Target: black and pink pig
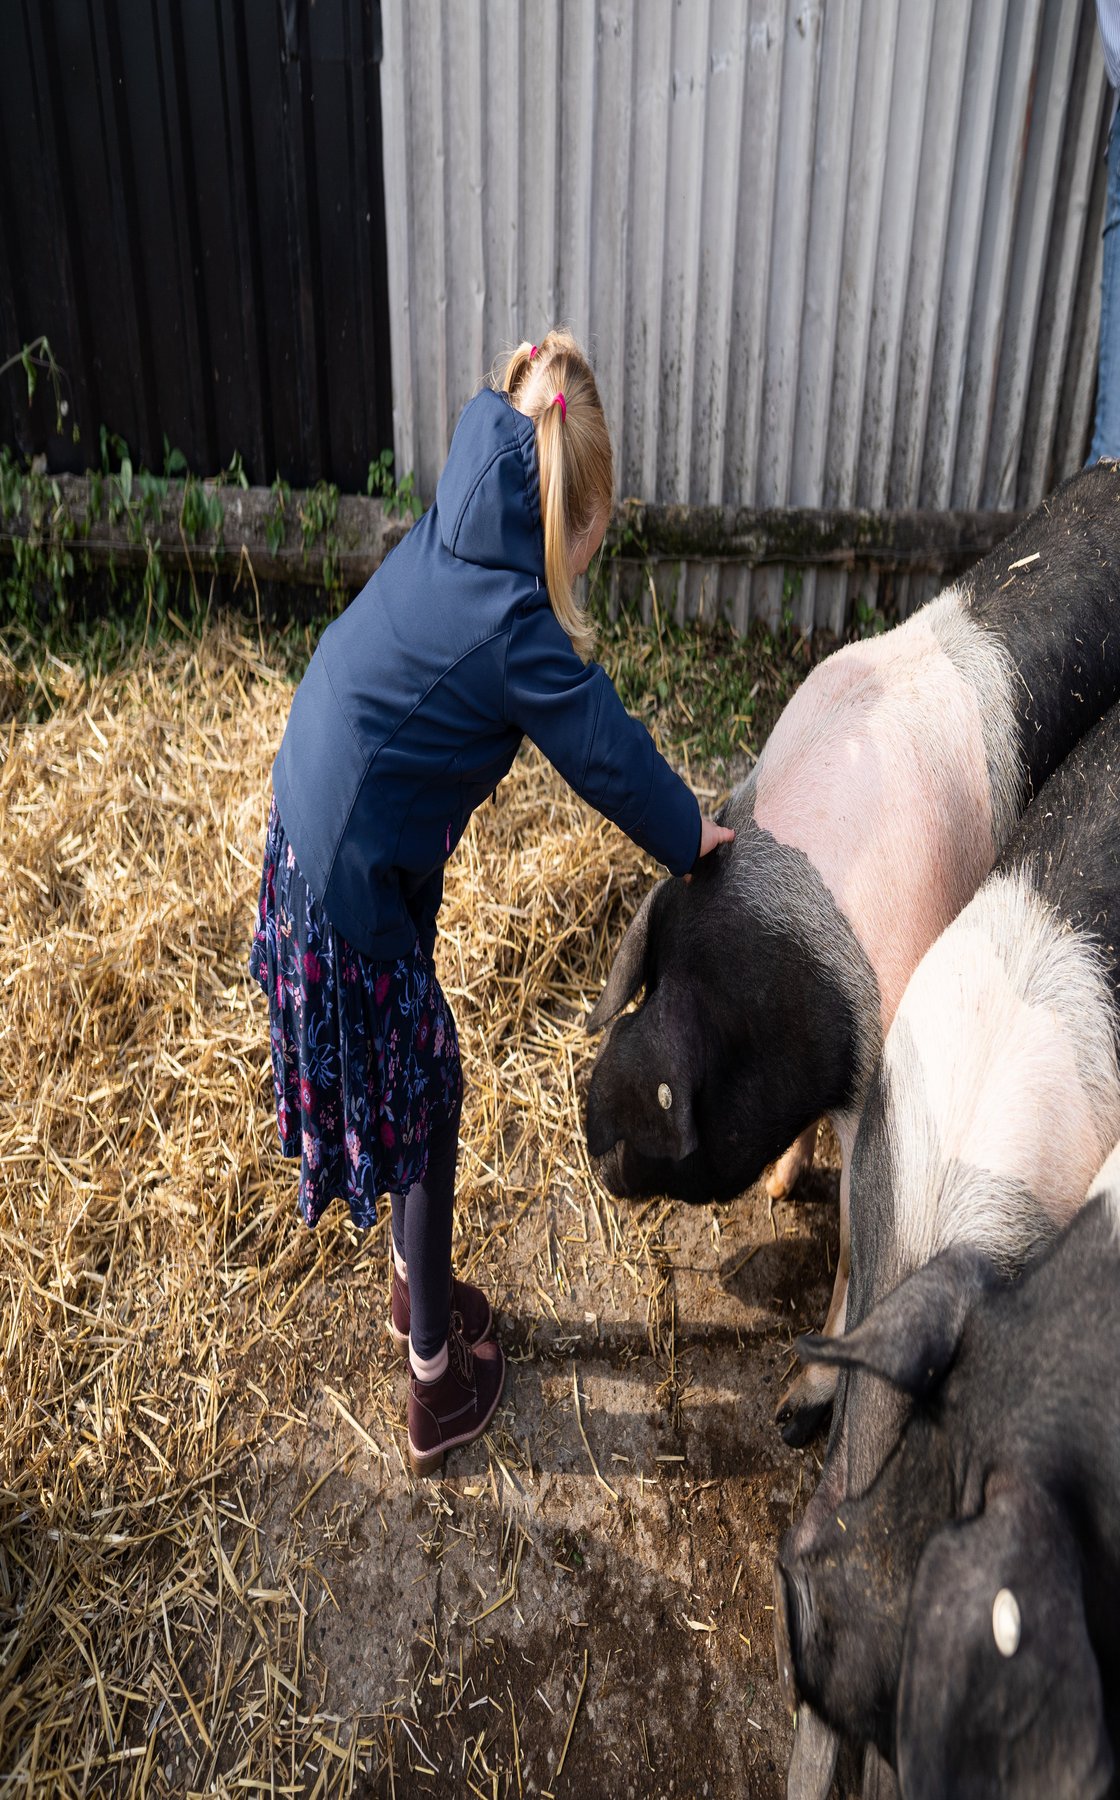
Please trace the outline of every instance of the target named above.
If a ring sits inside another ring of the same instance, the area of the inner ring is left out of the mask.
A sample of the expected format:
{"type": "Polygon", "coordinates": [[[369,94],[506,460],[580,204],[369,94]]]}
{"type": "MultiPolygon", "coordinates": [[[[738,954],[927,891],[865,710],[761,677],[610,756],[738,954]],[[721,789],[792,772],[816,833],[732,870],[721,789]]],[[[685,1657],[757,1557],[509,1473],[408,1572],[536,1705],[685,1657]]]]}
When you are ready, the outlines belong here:
{"type": "MultiPolygon", "coordinates": [[[[860,1608],[817,1577],[834,1563],[837,1516],[846,1522],[848,1497],[869,1494],[893,1454],[909,1410],[903,1383],[886,1384],[858,1346],[869,1341],[861,1323],[907,1276],[950,1248],[981,1255],[1008,1277],[1023,1268],[1078,1211],[1093,1176],[1120,1135],[1120,704],[1089,731],[1036,796],[990,876],[923,958],[905,990],[870,1084],[851,1159],[848,1336],[801,1340],[802,1356],[812,1365],[843,1371],[830,1441],[818,1489],[779,1551],[779,1585],[802,1598],[787,1662],[802,1695],[788,1792],[798,1800],[816,1800],[827,1791],[838,1745],[834,1729],[875,1756],[889,1754],[891,1719],[873,1656],[856,1653],[847,1631],[862,1632],[860,1608]]],[[[909,1528],[905,1512],[892,1524],[886,1512],[879,1521],[888,1562],[909,1528]]],[[[873,1595],[883,1577],[860,1561],[844,1565],[873,1595]]],[[[998,1387],[988,1397],[995,1413],[1005,1403],[998,1387]]],[[[937,1288],[919,1289],[930,1308],[937,1288]]]]}
{"type": "Polygon", "coordinates": [[[911,1413],[879,1475],[862,1497],[841,1503],[822,1527],[812,1555],[777,1571],[775,1619],[780,1676],[792,1706],[807,1698],[837,1729],[872,1741],[896,1769],[903,1800],[977,1800],[994,1794],[1025,1800],[1099,1800],[1116,1793],[1120,1726],[1120,1426],[1120,1153],[1117,1147],[1094,1180],[1087,1203],[1055,1245],[1015,1284],[975,1247],[958,1242],[904,1282],[857,1328],[829,1348],[846,1366],[902,1395],[911,1413]]]}
{"type": "MultiPolygon", "coordinates": [[[[843,1329],[846,1296],[850,1162],[860,1110],[883,1042],[912,972],[943,928],[973,895],[1037,787],[1120,691],[1120,467],[1100,465],[1071,480],[970,574],[888,634],[843,648],[817,666],[783,712],[751,774],[728,801],[721,818],[736,829],[735,841],[706,859],[689,882],[665,880],[646,896],[619,949],[589,1029],[615,1021],[599,1050],[587,1102],[586,1138],[608,1187],[619,1196],[664,1193],[694,1202],[729,1199],[744,1189],[823,1113],[831,1117],[841,1143],[841,1256],[826,1331],[843,1329]],[[644,989],[639,1008],[615,1018],[644,989]]],[[[789,1441],[803,1442],[827,1412],[833,1389],[832,1371],[806,1370],[778,1408],[789,1441]]]]}

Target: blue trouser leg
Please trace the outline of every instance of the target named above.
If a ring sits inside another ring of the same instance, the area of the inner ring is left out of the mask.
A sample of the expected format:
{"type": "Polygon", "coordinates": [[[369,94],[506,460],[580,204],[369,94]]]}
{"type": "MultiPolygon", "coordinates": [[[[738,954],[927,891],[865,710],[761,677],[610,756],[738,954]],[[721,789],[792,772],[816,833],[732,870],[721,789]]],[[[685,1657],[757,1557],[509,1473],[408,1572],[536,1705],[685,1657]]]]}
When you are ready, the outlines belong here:
{"type": "Polygon", "coordinates": [[[452,1226],[460,1112],[458,1107],[431,1130],[427,1174],[403,1196],[392,1195],[392,1235],[395,1248],[407,1265],[410,1308],[410,1341],[417,1355],[425,1360],[435,1356],[447,1341],[450,1313],[452,1226]]]}
{"type": "Polygon", "coordinates": [[[1100,341],[1095,427],[1089,461],[1093,464],[1102,457],[1120,460],[1120,131],[1115,117],[1109,138],[1107,188],[1103,244],[1100,341]]]}

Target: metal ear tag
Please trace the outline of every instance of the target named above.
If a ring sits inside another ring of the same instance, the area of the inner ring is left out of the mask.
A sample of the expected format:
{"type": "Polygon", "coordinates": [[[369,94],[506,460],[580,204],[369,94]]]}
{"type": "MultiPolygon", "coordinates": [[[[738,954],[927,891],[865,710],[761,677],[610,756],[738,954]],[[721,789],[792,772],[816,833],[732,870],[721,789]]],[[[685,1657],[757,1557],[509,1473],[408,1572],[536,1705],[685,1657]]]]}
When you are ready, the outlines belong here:
{"type": "Polygon", "coordinates": [[[662,1082],[658,1087],[657,1094],[659,1103],[663,1109],[667,1110],[671,1108],[673,1099],[671,1090],[667,1083],[662,1082]]]}
{"type": "Polygon", "coordinates": [[[992,1629],[997,1648],[1004,1657],[1010,1658],[1015,1654],[1019,1646],[1021,1635],[1021,1616],[1019,1606],[1014,1595],[1009,1589],[1003,1588],[996,1594],[992,1611],[992,1629]]]}

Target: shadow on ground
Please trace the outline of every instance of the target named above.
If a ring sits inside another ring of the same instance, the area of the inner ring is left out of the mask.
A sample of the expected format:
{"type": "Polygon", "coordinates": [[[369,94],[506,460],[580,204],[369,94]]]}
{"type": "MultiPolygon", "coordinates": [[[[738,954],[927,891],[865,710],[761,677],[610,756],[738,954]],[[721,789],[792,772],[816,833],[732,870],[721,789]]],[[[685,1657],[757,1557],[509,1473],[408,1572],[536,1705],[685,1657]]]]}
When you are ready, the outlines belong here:
{"type": "Polygon", "coordinates": [[[815,1483],[821,1445],[791,1450],[771,1422],[795,1335],[824,1317],[836,1251],[835,1169],[810,1176],[806,1199],[769,1207],[757,1190],[725,1209],[665,1207],[654,1246],[662,1279],[637,1297],[614,1260],[568,1267],[563,1290],[529,1315],[548,1217],[529,1217],[498,1278],[499,1332],[511,1360],[504,1401],[488,1439],[450,1459],[444,1479],[416,1483],[407,1471],[401,1429],[386,1434],[363,1409],[364,1382],[390,1376],[402,1410],[405,1384],[383,1331],[383,1289],[366,1274],[359,1294],[345,1269],[335,1271],[320,1295],[325,1342],[343,1317],[355,1334],[343,1400],[351,1422],[328,1400],[314,1410],[296,1462],[282,1441],[271,1461],[265,1529],[282,1538],[293,1510],[308,1505],[332,1536],[330,1556],[316,1559],[329,1593],[308,1625],[308,1651],[329,1670],[332,1709],[381,1721],[364,1776],[369,1794],[653,1796],[776,1796],[783,1792],[791,1729],[777,1693],[771,1644],[770,1573],[776,1540],[815,1483]]]}

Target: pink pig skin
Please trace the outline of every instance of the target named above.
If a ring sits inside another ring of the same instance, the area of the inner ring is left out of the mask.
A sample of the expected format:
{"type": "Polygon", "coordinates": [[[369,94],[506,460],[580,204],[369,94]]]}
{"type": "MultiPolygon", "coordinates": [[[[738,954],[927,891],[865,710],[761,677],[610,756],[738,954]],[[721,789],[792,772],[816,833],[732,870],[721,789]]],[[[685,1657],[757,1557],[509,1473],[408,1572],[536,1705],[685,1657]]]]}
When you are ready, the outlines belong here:
{"type": "Polygon", "coordinates": [[[976,693],[957,671],[922,614],[873,642],[849,645],[819,665],[777,721],[758,766],[754,819],[775,838],[803,851],[822,878],[867,955],[879,985],[881,1030],[885,1036],[911,973],[934,940],[975,891],[996,856],[985,745],[976,693]]]}

